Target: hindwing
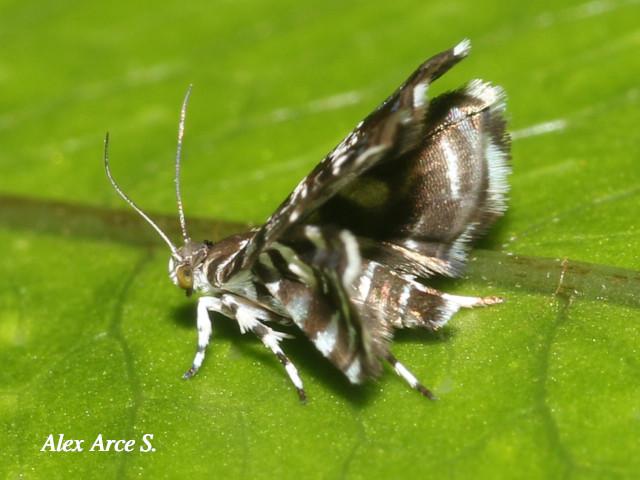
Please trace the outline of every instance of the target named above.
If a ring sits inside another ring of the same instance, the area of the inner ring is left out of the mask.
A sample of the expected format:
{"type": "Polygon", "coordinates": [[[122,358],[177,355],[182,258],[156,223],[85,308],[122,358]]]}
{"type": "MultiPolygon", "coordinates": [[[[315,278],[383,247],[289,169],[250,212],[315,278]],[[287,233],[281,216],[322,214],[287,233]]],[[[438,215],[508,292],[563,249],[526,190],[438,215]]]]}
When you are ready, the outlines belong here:
{"type": "Polygon", "coordinates": [[[508,163],[510,141],[505,129],[504,110],[504,95],[501,89],[477,80],[469,83],[465,88],[440,96],[433,100],[425,118],[427,129],[419,147],[385,164],[376,165],[347,186],[314,213],[314,220],[319,223],[331,223],[349,229],[362,238],[366,256],[394,265],[406,272],[425,277],[435,273],[456,276],[463,267],[470,242],[485,232],[506,209],[508,163]]]}

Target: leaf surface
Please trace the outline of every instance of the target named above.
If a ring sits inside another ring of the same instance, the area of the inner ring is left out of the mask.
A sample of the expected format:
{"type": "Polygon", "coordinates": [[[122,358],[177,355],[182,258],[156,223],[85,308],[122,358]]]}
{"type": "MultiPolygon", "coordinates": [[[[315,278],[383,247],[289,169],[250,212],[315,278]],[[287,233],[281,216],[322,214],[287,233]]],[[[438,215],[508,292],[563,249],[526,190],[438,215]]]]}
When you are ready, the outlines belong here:
{"type": "Polygon", "coordinates": [[[93,4],[78,2],[3,2],[0,71],[0,271],[0,474],[7,478],[97,477],[336,478],[634,478],[639,470],[640,405],[638,347],[640,339],[639,133],[639,2],[446,2],[325,2],[319,5],[280,0],[269,2],[186,2],[93,4]],[[406,387],[389,369],[379,382],[353,388],[303,337],[283,345],[304,378],[310,402],[302,407],[275,357],[226,318],[215,317],[213,341],[202,371],[190,382],[180,380],[195,351],[195,307],[166,278],[167,253],[151,231],[128,212],[106,182],[101,161],[103,131],[112,131],[112,169],[125,190],[177,237],[172,178],[178,110],[188,83],[195,85],[188,119],[182,180],[185,204],[194,234],[217,239],[244,224],[262,222],[304,174],[424,59],[466,37],[473,41],[472,55],[433,86],[433,95],[478,77],[503,85],[509,96],[510,127],[514,135],[512,189],[509,213],[475,251],[466,279],[438,284],[452,293],[504,295],[505,305],[460,313],[440,333],[400,332],[392,350],[440,397],[431,403],[406,387]],[[138,440],[150,432],[156,452],[88,452],[95,437],[138,440]],[[39,452],[49,433],[85,440],[83,453],[39,452]]]}

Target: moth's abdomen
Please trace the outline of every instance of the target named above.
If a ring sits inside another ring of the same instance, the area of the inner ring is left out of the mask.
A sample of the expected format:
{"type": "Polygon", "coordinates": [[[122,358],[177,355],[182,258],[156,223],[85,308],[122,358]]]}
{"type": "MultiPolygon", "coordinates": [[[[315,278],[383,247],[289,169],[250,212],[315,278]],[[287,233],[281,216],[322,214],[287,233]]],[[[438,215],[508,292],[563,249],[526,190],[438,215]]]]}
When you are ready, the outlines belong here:
{"type": "Polygon", "coordinates": [[[447,296],[418,282],[411,278],[402,275],[385,265],[371,261],[365,261],[359,281],[354,284],[352,299],[357,308],[359,317],[373,325],[383,325],[377,328],[391,329],[410,328],[425,328],[429,330],[435,330],[443,326],[461,306],[447,296]]]}

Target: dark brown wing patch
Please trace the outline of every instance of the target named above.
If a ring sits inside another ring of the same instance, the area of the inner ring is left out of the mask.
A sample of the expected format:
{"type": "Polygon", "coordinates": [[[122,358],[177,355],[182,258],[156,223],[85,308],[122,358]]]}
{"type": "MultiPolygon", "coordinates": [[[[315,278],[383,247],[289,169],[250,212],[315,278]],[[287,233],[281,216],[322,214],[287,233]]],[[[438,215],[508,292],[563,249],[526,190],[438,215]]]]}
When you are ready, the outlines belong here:
{"type": "Polygon", "coordinates": [[[426,132],[420,146],[390,162],[377,165],[348,185],[316,212],[314,220],[320,223],[335,223],[370,241],[365,255],[382,261],[396,259],[409,273],[426,276],[436,273],[456,276],[463,267],[469,243],[487,230],[506,209],[508,162],[510,144],[503,117],[504,97],[501,89],[479,81],[473,81],[466,88],[440,96],[432,101],[425,117],[426,132]]]}
{"type": "Polygon", "coordinates": [[[378,376],[381,372],[380,358],[384,358],[390,336],[387,328],[380,329],[372,317],[362,317],[351,300],[352,286],[361,276],[361,260],[356,239],[350,232],[329,227],[324,228],[308,225],[289,234],[286,243],[278,242],[261,254],[253,270],[256,276],[282,305],[289,316],[314,344],[318,350],[346,375],[352,383],[360,383],[365,379],[378,376]]]}

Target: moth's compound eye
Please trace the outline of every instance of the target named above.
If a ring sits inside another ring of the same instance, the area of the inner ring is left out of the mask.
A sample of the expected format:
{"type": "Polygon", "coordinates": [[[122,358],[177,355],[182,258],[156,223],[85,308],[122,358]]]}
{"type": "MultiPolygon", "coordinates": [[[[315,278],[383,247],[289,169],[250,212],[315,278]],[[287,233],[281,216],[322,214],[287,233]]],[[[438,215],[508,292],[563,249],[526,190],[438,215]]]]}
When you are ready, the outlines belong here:
{"type": "Polygon", "coordinates": [[[179,265],[176,270],[177,280],[178,286],[183,289],[187,290],[191,290],[193,287],[193,279],[192,270],[189,265],[179,265]]]}

